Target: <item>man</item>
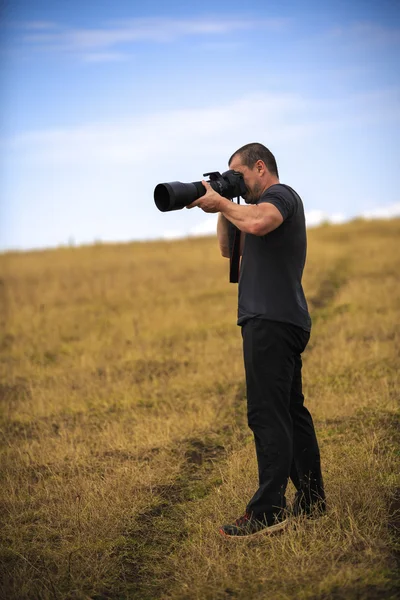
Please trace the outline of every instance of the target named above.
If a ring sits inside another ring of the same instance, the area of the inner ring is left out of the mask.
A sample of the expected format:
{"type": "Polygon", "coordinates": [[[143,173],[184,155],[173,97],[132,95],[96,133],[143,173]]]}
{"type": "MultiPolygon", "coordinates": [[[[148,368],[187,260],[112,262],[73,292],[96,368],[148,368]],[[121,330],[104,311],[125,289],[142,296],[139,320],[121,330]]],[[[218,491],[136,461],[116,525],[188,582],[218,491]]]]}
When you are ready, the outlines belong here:
{"type": "Polygon", "coordinates": [[[305,406],[302,392],[301,357],[310,337],[311,321],[301,283],[306,254],[306,235],[303,203],[298,194],[288,186],[280,184],[276,162],[272,153],[263,144],[251,143],[238,149],[229,160],[229,168],[242,174],[247,190],[245,197],[246,205],[239,205],[222,197],[205,181],[206,194],[187,207],[199,207],[209,213],[219,212],[217,233],[222,256],[230,256],[228,231],[231,223],[241,231],[242,243],[242,256],[239,279],[238,324],[242,327],[243,349],[246,378],[248,423],[254,435],[259,475],[259,488],[247,505],[245,514],[233,523],[220,528],[220,534],[236,539],[278,531],[287,525],[285,492],[289,476],[297,489],[292,514],[311,516],[325,512],[325,497],[321,472],[319,449],[311,415],[305,406]]]}

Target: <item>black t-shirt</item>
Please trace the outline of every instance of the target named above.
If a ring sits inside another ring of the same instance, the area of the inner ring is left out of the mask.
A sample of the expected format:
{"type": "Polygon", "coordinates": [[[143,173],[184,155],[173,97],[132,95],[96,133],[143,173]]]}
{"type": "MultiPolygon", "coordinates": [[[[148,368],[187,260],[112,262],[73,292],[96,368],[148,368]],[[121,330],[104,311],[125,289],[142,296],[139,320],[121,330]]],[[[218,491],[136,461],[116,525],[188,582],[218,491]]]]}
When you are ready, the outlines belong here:
{"type": "Polygon", "coordinates": [[[242,325],[249,319],[255,317],[294,324],[307,331],[311,331],[311,321],[301,282],[306,256],[307,245],[303,202],[298,194],[288,186],[276,184],[268,188],[257,203],[268,202],[276,206],[284,219],[282,224],[271,232],[263,236],[246,234],[244,244],[239,280],[238,325],[242,325]]]}

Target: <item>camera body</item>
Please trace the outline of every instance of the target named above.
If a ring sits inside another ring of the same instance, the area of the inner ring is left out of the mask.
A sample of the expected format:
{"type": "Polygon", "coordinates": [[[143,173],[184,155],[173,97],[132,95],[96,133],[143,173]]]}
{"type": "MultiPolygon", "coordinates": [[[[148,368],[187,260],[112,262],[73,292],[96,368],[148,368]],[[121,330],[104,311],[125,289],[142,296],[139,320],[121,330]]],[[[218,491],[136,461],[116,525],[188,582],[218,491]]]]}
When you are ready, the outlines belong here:
{"type": "MultiPolygon", "coordinates": [[[[205,194],[206,190],[201,181],[196,182],[186,183],[177,182],[161,183],[156,186],[154,192],[154,200],[157,207],[161,212],[167,212],[181,209],[190,204],[205,194]]],[[[230,200],[236,197],[243,196],[247,191],[242,174],[233,170],[229,170],[221,174],[218,172],[210,172],[203,175],[205,177],[209,176],[209,182],[211,187],[222,196],[230,200]]]]}

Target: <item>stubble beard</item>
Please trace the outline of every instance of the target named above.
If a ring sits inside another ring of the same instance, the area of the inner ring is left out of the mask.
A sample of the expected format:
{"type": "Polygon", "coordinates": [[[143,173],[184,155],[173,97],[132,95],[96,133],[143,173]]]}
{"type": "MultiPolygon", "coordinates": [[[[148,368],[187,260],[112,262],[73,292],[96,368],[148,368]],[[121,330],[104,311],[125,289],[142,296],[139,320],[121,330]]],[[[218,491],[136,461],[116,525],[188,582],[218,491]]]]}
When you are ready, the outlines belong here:
{"type": "Polygon", "coordinates": [[[262,193],[262,189],[260,184],[256,183],[251,191],[249,188],[246,194],[245,202],[248,204],[255,204],[260,200],[262,193]]]}

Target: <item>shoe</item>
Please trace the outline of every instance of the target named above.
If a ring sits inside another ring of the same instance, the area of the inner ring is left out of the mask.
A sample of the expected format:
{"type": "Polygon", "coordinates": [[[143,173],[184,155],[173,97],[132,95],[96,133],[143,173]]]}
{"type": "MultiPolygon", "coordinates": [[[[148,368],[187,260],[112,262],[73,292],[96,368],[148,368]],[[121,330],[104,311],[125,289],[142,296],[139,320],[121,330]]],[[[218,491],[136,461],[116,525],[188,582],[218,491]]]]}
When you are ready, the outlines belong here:
{"type": "Polygon", "coordinates": [[[246,512],[243,516],[236,520],[234,524],[224,525],[220,527],[219,532],[222,536],[234,539],[241,538],[239,539],[272,534],[286,527],[288,523],[288,519],[275,517],[274,521],[270,523],[265,520],[261,521],[256,519],[251,515],[246,512]]]}
{"type": "Polygon", "coordinates": [[[296,517],[305,517],[309,519],[315,519],[321,517],[325,515],[327,510],[325,498],[318,498],[310,502],[306,500],[305,495],[301,492],[297,492],[295,496],[293,504],[290,511],[291,516],[296,517]]]}

